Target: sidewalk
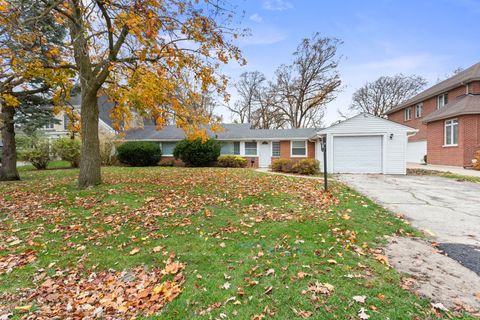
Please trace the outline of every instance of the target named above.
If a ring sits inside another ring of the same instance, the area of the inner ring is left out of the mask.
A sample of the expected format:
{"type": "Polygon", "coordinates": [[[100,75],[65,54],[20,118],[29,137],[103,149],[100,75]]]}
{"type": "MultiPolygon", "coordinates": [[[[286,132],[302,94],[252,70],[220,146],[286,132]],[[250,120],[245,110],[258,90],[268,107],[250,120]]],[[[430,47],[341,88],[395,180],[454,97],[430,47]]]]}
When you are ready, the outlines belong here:
{"type": "Polygon", "coordinates": [[[461,167],[452,166],[432,165],[424,165],[413,163],[407,163],[407,168],[410,169],[417,169],[428,170],[445,172],[449,172],[460,175],[476,177],[480,177],[480,171],[476,170],[465,169],[461,167]]]}
{"type": "Polygon", "coordinates": [[[267,168],[254,168],[255,171],[269,174],[274,175],[280,175],[290,177],[294,177],[308,179],[316,179],[323,180],[323,174],[322,176],[318,175],[313,175],[313,176],[294,174],[278,172],[274,172],[267,168]]]}

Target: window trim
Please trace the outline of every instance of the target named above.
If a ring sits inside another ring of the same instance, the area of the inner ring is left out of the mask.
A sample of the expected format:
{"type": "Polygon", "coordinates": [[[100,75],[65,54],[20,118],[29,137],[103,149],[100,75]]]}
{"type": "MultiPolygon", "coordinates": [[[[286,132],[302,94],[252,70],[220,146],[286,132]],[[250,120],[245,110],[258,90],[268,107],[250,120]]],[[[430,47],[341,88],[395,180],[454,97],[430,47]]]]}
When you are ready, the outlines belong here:
{"type": "Polygon", "coordinates": [[[290,157],[295,158],[295,157],[299,158],[303,158],[308,157],[308,141],[306,140],[290,140],[290,157]],[[305,146],[305,154],[303,155],[294,155],[293,152],[293,142],[304,142],[305,146]]]}
{"type": "Polygon", "coordinates": [[[412,112],[411,107],[404,109],[404,122],[412,120],[412,112]],[[408,119],[407,117],[408,114],[408,119]]]}
{"type": "MultiPolygon", "coordinates": [[[[163,156],[170,157],[174,157],[173,152],[170,154],[163,153],[163,143],[174,143],[178,144],[179,141],[160,141],[159,143],[160,149],[162,153],[162,158],[163,156]]],[[[173,151],[175,149],[174,147],[173,151]]]]}
{"type": "Polygon", "coordinates": [[[271,157],[280,157],[281,153],[281,146],[280,141],[272,141],[271,144],[271,157]],[[278,155],[274,155],[274,151],[273,147],[274,143],[278,143],[279,150],[278,151],[278,155]]]}
{"type": "Polygon", "coordinates": [[[233,154],[235,155],[239,155],[241,154],[241,150],[240,141],[234,141],[233,143],[234,145],[233,150],[233,154]],[[238,142],[238,153],[235,153],[235,146],[238,142]]]}
{"type": "Polygon", "coordinates": [[[455,119],[449,119],[444,121],[444,143],[443,147],[454,147],[458,146],[459,123],[457,118],[453,118],[455,119]],[[447,127],[451,127],[452,128],[451,135],[451,144],[447,143],[447,127]],[[457,135],[457,140],[455,144],[454,141],[454,136],[455,138],[454,130],[455,126],[457,131],[456,137],[457,135]]]}
{"type": "Polygon", "coordinates": [[[444,93],[437,96],[437,110],[444,107],[448,102],[448,93],[444,93]],[[443,104],[440,107],[440,99],[441,99],[443,104]]]}
{"type": "Polygon", "coordinates": [[[245,141],[244,144],[244,155],[248,157],[254,157],[258,156],[258,142],[256,141],[245,141]],[[246,144],[248,143],[255,143],[256,147],[255,148],[255,154],[247,154],[246,149],[247,151],[247,147],[246,144]]]}
{"type": "Polygon", "coordinates": [[[423,115],[423,103],[419,103],[415,105],[415,118],[421,118],[423,115]],[[420,110],[420,114],[418,114],[418,110],[420,110]]]}

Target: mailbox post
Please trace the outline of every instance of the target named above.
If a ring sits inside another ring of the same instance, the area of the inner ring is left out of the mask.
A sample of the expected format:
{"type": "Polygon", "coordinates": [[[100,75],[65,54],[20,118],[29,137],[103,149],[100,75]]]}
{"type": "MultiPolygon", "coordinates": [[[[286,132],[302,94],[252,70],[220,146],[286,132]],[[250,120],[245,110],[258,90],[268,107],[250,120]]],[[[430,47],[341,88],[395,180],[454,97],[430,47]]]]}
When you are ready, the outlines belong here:
{"type": "Polygon", "coordinates": [[[327,140],[325,135],[324,137],[322,137],[320,142],[321,144],[321,149],[323,153],[323,162],[324,180],[324,190],[327,191],[328,191],[328,183],[327,164],[327,140]]]}

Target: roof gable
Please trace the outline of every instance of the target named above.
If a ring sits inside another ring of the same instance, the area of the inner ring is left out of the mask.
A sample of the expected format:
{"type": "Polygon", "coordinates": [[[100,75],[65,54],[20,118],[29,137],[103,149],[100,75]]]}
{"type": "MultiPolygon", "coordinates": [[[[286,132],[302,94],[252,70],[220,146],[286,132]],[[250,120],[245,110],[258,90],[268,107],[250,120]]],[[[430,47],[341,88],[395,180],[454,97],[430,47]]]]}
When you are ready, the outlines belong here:
{"type": "Polygon", "coordinates": [[[353,117],[331,126],[318,132],[319,134],[330,133],[351,133],[353,134],[357,132],[367,133],[372,132],[400,131],[409,132],[417,132],[418,130],[395,122],[382,118],[365,113],[361,113],[353,117]]]}
{"type": "Polygon", "coordinates": [[[449,102],[443,107],[435,111],[424,118],[423,121],[425,123],[441,120],[461,115],[472,114],[480,114],[480,95],[468,94],[470,95],[463,95],[459,97],[454,100],[449,102]]]}
{"type": "Polygon", "coordinates": [[[387,114],[390,114],[394,112],[402,109],[408,106],[418,103],[452,89],[459,86],[463,85],[475,80],[480,80],[480,62],[477,63],[447,79],[436,84],[425,90],[413,97],[388,111],[387,114]]]}

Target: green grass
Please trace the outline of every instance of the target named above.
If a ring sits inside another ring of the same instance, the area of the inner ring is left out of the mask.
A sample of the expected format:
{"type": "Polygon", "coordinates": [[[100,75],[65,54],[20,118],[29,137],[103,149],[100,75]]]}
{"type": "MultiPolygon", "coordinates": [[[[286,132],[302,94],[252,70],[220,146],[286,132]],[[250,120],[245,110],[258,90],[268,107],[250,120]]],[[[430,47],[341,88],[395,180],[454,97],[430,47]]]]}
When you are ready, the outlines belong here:
{"type": "Polygon", "coordinates": [[[407,174],[412,175],[426,175],[443,177],[447,178],[461,181],[465,181],[477,183],[480,183],[480,177],[461,175],[450,172],[446,172],[433,170],[417,169],[407,169],[407,174]]]}
{"type": "MultiPolygon", "coordinates": [[[[53,160],[55,161],[51,161],[48,163],[47,170],[58,169],[67,169],[71,167],[69,162],[61,160],[53,160]]],[[[37,170],[37,169],[33,167],[34,166],[29,164],[27,165],[19,166],[18,168],[19,172],[26,171],[37,170]]]]}
{"type": "MultiPolygon", "coordinates": [[[[274,314],[273,319],[299,318],[294,310],[313,311],[312,319],[356,319],[360,307],[365,307],[372,319],[437,319],[448,316],[432,312],[429,302],[400,288],[401,274],[377,261],[369,250],[382,245],[387,234],[418,235],[408,224],[341,184],[331,183],[332,197],[322,193],[323,181],[264,174],[244,169],[144,168],[102,167],[104,185],[79,191],[75,181],[78,171],[73,169],[35,171],[21,168],[22,182],[6,183],[0,194],[0,256],[32,249],[38,253],[37,260],[8,274],[0,274],[0,295],[14,295],[19,288],[36,288],[35,276],[42,270],[52,277],[59,270],[74,270],[81,266],[85,273],[109,269],[126,270],[136,266],[162,267],[167,255],[151,252],[155,246],[163,246],[166,254],[174,252],[179,261],[186,264],[186,281],[181,295],[166,306],[161,314],[147,319],[217,319],[223,314],[235,319],[250,319],[268,307],[274,314]],[[310,283],[329,283],[335,287],[330,296],[320,295],[313,301],[307,290],[310,283]],[[352,296],[367,295],[366,305],[354,304],[352,296]],[[22,243],[12,246],[6,243],[13,236],[23,239],[22,243]],[[353,251],[355,245],[367,253],[361,256],[353,251]],[[134,248],[142,249],[135,256],[128,253],[134,248]],[[238,287],[245,291],[244,295],[237,294],[238,287]],[[273,269],[275,273],[266,275],[268,269],[273,269]],[[227,281],[231,285],[227,290],[224,285],[227,281]],[[232,296],[238,302],[229,301],[232,296]],[[264,293],[271,286],[271,292],[264,293]]],[[[451,318],[470,319],[466,314],[450,315],[451,318]]]]}

